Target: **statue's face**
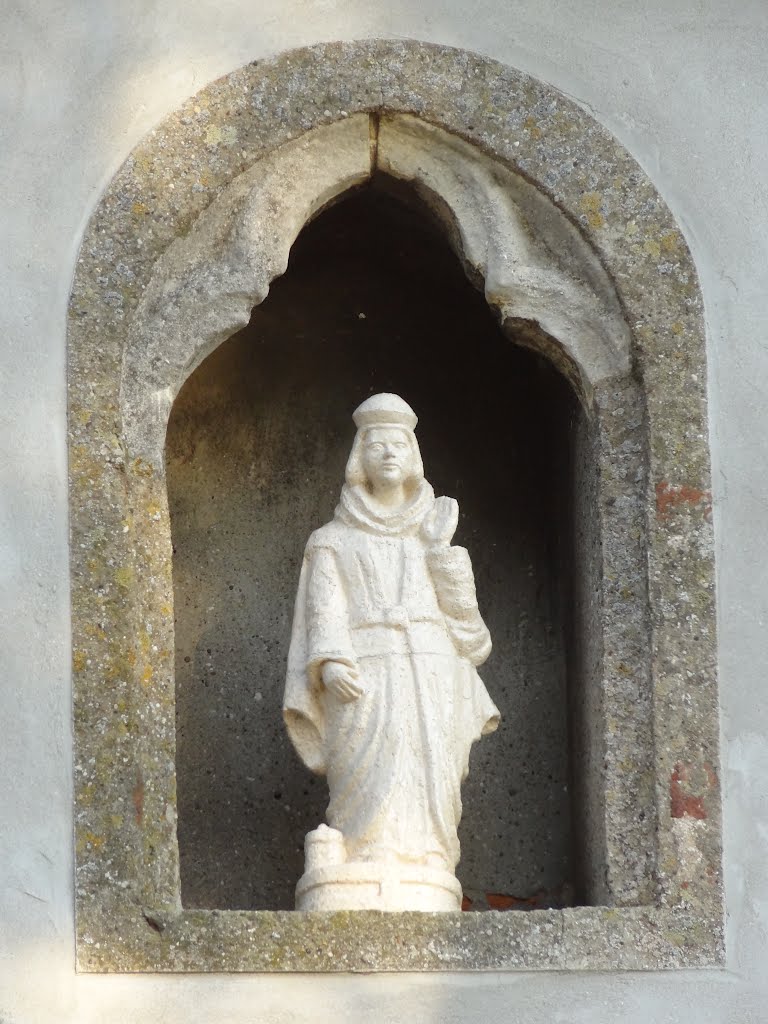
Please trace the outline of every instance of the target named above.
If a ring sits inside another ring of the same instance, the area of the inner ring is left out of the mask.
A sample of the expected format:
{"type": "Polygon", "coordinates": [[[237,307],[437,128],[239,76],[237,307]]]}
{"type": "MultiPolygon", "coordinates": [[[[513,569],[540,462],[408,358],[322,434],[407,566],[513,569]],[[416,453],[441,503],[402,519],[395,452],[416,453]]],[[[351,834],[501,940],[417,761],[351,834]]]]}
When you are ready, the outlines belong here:
{"type": "Polygon", "coordinates": [[[375,487],[393,487],[404,483],[410,472],[412,455],[410,443],[405,432],[396,427],[371,428],[364,439],[362,462],[367,479],[375,487]]]}

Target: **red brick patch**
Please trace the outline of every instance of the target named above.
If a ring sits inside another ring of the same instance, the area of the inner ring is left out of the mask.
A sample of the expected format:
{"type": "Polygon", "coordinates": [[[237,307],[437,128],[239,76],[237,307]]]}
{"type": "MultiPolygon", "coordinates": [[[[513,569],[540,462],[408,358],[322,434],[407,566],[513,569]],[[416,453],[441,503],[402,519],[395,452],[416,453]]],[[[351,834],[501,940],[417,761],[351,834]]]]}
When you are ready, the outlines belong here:
{"type": "Polygon", "coordinates": [[[706,820],[707,814],[704,802],[705,793],[715,785],[716,775],[712,766],[708,763],[697,769],[696,766],[678,763],[673,770],[670,781],[670,811],[673,818],[691,817],[700,820],[706,820]]]}
{"type": "Polygon", "coordinates": [[[687,485],[674,486],[665,481],[661,481],[655,487],[656,501],[656,507],[660,518],[665,519],[679,506],[701,507],[705,517],[710,518],[712,509],[711,500],[711,492],[687,485]]]}

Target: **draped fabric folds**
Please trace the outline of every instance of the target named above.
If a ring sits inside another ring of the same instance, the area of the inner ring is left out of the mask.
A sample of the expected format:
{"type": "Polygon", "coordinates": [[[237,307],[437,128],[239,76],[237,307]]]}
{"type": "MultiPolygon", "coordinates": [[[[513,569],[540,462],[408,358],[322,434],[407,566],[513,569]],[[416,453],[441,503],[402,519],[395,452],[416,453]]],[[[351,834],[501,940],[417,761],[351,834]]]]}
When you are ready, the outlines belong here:
{"type": "Polygon", "coordinates": [[[302,760],[314,771],[328,776],[329,791],[328,824],[342,832],[349,860],[400,860],[434,864],[452,871],[459,858],[457,829],[461,814],[460,783],[467,773],[470,747],[480,735],[495,730],[500,716],[475,670],[490,654],[490,637],[478,611],[469,554],[458,546],[426,547],[418,530],[435,503],[433,489],[423,479],[407,503],[388,514],[372,509],[364,486],[345,486],[333,521],[311,535],[305,553],[296,600],[283,711],[289,734],[302,760]],[[331,659],[357,668],[364,693],[346,704],[325,690],[321,680],[322,665],[331,659]]]}

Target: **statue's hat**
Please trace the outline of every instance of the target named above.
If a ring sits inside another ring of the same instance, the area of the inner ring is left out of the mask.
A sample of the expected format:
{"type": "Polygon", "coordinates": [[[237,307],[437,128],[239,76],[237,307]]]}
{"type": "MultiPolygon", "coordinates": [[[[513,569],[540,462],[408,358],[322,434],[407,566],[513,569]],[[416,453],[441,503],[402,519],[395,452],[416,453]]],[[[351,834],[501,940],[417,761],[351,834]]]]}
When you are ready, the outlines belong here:
{"type": "Polygon", "coordinates": [[[372,396],[363,402],[353,413],[353,420],[358,429],[373,426],[395,425],[405,427],[410,430],[414,429],[418,421],[417,416],[409,405],[397,395],[386,393],[380,393],[372,396]]]}

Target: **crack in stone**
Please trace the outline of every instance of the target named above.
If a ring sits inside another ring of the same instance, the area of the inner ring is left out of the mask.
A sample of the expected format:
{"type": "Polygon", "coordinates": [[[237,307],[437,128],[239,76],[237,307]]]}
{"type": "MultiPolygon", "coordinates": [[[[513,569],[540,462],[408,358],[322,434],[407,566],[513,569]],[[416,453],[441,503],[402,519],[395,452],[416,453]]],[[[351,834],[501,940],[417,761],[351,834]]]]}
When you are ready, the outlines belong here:
{"type": "Polygon", "coordinates": [[[378,168],[379,146],[380,116],[380,112],[372,112],[369,116],[369,141],[370,163],[370,175],[373,176],[378,168]]]}

